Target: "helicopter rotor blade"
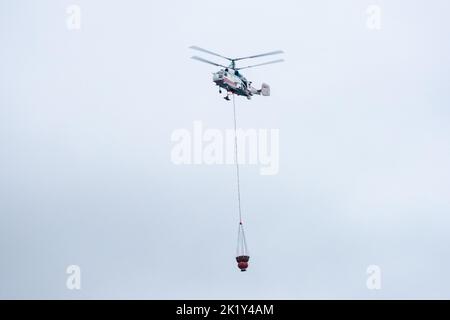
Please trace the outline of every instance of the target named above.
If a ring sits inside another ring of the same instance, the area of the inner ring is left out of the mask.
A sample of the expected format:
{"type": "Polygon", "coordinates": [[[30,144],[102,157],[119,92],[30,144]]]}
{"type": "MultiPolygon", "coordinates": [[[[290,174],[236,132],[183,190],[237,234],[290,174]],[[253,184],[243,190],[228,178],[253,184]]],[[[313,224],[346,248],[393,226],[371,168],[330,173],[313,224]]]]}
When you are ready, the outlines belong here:
{"type": "Polygon", "coordinates": [[[220,57],[231,61],[234,59],[229,58],[213,52],[199,47],[197,46],[190,46],[189,48],[199,51],[203,52],[220,57]]]}
{"type": "Polygon", "coordinates": [[[227,68],[227,67],[217,63],[212,62],[203,58],[196,56],[192,56],[191,58],[195,60],[196,60],[206,63],[216,66],[220,67],[227,68]]]}
{"type": "Polygon", "coordinates": [[[285,60],[283,59],[277,59],[279,60],[275,60],[259,64],[247,66],[246,67],[238,68],[235,70],[248,69],[246,68],[251,68],[255,67],[260,66],[271,64],[283,62],[285,60]]]}
{"type": "Polygon", "coordinates": [[[276,50],[278,51],[274,51],[266,53],[255,55],[244,57],[233,59],[235,61],[246,59],[255,58],[265,56],[279,54],[285,53],[281,50],[276,50]]]}

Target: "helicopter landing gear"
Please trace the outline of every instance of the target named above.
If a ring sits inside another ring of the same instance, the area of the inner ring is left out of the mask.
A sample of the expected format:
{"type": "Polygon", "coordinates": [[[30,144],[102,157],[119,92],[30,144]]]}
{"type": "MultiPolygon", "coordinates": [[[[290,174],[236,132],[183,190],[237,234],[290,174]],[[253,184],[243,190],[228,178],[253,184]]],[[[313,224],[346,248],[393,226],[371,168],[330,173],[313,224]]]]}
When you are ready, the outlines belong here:
{"type": "Polygon", "coordinates": [[[227,91],[226,96],[224,98],[225,100],[230,101],[229,95],[233,93],[229,91],[227,91]]]}

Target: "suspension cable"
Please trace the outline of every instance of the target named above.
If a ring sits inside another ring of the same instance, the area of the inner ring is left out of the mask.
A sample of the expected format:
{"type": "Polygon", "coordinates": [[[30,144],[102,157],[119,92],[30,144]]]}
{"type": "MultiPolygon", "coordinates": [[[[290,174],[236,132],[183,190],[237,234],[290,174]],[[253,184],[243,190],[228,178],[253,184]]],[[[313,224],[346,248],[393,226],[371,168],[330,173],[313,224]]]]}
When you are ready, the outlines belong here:
{"type": "Polygon", "coordinates": [[[241,206],[240,185],[240,179],[239,168],[238,157],[237,136],[237,123],[236,116],[235,99],[235,95],[233,92],[232,96],[233,100],[233,106],[234,122],[235,142],[235,160],[236,166],[237,186],[238,199],[239,217],[239,222],[242,226],[242,217],[241,206]]]}

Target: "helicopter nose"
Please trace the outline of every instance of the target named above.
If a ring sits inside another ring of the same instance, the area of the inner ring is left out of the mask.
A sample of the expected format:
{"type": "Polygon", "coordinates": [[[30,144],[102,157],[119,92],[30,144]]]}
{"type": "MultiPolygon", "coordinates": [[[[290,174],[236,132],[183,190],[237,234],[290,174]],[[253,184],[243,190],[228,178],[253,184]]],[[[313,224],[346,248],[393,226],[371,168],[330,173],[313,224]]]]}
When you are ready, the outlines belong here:
{"type": "Polygon", "coordinates": [[[215,82],[220,81],[222,80],[222,76],[220,74],[216,73],[214,73],[213,76],[213,81],[215,82]]]}

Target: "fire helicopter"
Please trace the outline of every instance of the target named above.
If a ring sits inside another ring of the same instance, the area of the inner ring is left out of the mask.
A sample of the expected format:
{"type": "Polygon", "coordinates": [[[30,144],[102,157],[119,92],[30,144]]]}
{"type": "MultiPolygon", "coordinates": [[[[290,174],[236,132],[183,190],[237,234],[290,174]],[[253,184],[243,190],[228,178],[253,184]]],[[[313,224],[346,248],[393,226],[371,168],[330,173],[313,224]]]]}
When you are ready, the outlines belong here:
{"type": "Polygon", "coordinates": [[[270,85],[263,83],[260,90],[252,87],[252,82],[248,81],[239,71],[244,69],[282,62],[285,60],[281,59],[275,60],[253,65],[237,68],[236,65],[236,61],[247,59],[251,59],[266,56],[285,53],[283,51],[279,50],[261,54],[237,58],[230,58],[196,46],[191,46],[190,49],[199,51],[225,59],[230,61],[230,65],[228,66],[213,62],[197,56],[192,56],[191,58],[199,61],[223,68],[213,74],[213,81],[219,88],[219,93],[222,93],[222,89],[225,89],[227,93],[224,99],[226,100],[230,100],[229,95],[234,94],[247,97],[248,100],[254,95],[270,96],[270,85]]]}

